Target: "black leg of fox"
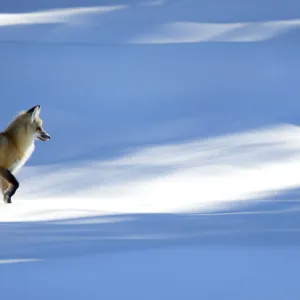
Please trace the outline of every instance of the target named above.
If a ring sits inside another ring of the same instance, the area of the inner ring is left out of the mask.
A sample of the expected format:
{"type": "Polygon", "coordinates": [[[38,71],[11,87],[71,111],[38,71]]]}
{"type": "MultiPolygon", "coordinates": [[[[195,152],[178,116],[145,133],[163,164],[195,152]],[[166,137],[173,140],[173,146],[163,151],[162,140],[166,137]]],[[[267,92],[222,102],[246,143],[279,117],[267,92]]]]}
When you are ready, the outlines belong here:
{"type": "Polygon", "coordinates": [[[0,177],[6,181],[9,185],[8,189],[4,190],[3,191],[4,202],[7,203],[11,203],[11,199],[12,197],[16,192],[19,187],[19,183],[15,176],[7,169],[3,168],[0,167],[0,177]]]}

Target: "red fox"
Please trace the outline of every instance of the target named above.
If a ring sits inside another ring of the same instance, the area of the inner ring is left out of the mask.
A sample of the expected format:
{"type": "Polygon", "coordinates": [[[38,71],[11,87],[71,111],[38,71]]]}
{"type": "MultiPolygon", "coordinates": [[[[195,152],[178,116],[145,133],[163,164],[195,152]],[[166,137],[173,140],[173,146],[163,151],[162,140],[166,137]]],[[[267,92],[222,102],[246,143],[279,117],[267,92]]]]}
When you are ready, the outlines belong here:
{"type": "Polygon", "coordinates": [[[0,132],[0,187],[2,191],[4,203],[11,203],[11,199],[19,187],[19,183],[15,176],[15,175],[30,157],[34,150],[34,141],[38,139],[42,141],[48,141],[50,138],[49,134],[43,129],[42,123],[43,123],[39,116],[41,108],[38,104],[27,111],[24,111],[18,114],[3,132],[0,132]]]}

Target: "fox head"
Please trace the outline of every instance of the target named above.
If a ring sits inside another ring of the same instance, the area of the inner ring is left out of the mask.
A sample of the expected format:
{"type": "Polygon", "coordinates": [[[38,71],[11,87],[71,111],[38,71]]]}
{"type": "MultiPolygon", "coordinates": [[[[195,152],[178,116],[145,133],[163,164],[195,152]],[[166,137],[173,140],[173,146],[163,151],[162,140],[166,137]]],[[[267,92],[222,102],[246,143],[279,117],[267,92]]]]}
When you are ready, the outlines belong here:
{"type": "Polygon", "coordinates": [[[17,115],[3,132],[15,139],[17,144],[22,145],[22,144],[26,145],[31,142],[35,140],[48,141],[50,138],[49,134],[43,129],[43,123],[39,116],[40,115],[41,107],[40,105],[36,105],[30,109],[22,112],[17,115]]]}
{"type": "Polygon", "coordinates": [[[22,117],[26,119],[25,125],[26,123],[26,128],[27,134],[35,140],[47,141],[50,139],[50,135],[43,129],[43,121],[40,119],[39,114],[40,116],[41,106],[39,105],[33,107],[24,113],[22,117]]]}

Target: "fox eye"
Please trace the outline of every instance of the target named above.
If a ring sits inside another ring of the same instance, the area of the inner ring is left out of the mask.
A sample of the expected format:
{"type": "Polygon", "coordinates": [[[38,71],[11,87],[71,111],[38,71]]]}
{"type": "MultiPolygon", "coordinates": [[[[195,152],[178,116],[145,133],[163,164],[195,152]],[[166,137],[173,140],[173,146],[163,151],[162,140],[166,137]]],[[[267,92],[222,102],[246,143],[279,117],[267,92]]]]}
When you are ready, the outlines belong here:
{"type": "Polygon", "coordinates": [[[37,127],[37,130],[40,131],[42,130],[41,127],[37,127]]]}

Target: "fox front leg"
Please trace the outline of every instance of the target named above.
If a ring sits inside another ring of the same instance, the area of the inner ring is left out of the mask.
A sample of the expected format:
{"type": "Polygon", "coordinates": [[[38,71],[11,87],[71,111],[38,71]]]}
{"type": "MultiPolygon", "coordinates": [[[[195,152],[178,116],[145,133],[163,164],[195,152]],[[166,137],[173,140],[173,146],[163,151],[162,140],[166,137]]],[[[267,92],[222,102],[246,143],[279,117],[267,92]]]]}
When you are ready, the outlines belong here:
{"type": "Polygon", "coordinates": [[[11,199],[12,197],[16,192],[19,187],[19,183],[15,176],[7,169],[3,168],[0,167],[0,177],[2,177],[2,185],[3,199],[5,203],[11,203],[11,199]]]}

